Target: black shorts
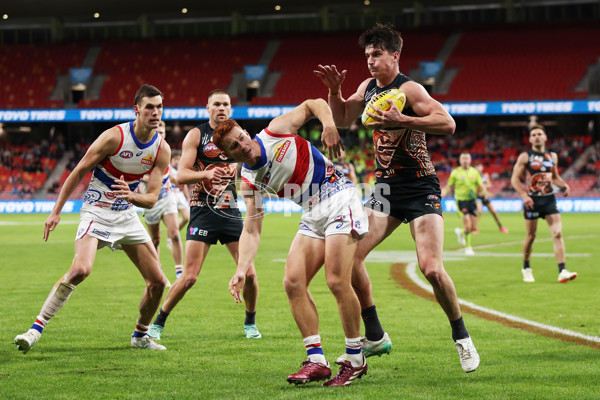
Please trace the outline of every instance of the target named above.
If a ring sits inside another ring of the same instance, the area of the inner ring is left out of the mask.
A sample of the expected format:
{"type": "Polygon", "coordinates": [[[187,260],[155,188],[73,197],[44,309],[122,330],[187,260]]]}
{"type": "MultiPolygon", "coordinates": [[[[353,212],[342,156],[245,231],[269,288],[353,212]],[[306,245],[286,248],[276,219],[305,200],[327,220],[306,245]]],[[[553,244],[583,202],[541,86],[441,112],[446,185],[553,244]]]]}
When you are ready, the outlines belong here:
{"type": "Polygon", "coordinates": [[[243,219],[239,209],[235,208],[219,209],[215,209],[206,205],[201,206],[194,206],[190,207],[190,221],[188,225],[186,236],[186,240],[198,241],[210,244],[216,244],[218,240],[223,244],[239,241],[240,236],[243,228],[243,219]]]}
{"type": "Polygon", "coordinates": [[[477,207],[476,200],[457,200],[457,210],[460,216],[462,217],[462,216],[470,214],[470,215],[477,216],[477,207]]]}
{"type": "Polygon", "coordinates": [[[479,195],[478,198],[483,204],[484,205],[488,206],[490,203],[490,202],[489,198],[485,197],[486,196],[479,195]]]}
{"type": "Polygon", "coordinates": [[[413,220],[421,216],[428,214],[437,214],[441,216],[443,212],[441,201],[441,194],[438,177],[433,175],[408,182],[377,182],[375,186],[374,191],[370,199],[365,203],[365,207],[384,213],[398,219],[404,223],[408,223],[413,220]]]}
{"type": "Polygon", "coordinates": [[[524,209],[524,218],[527,220],[534,220],[540,218],[544,218],[548,215],[555,214],[559,213],[557,206],[556,200],[554,195],[550,195],[546,196],[531,196],[534,203],[533,209],[524,209]]]}

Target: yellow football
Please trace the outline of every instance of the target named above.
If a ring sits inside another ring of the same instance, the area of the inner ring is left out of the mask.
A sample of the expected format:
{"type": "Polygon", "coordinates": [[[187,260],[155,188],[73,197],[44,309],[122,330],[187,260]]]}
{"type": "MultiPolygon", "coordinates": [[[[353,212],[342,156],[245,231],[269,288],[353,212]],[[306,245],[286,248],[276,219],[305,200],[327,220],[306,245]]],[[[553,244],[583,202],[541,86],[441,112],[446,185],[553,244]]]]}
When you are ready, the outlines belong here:
{"type": "Polygon", "coordinates": [[[369,116],[366,112],[376,113],[373,107],[375,107],[383,111],[389,111],[390,105],[387,101],[388,99],[393,100],[400,112],[402,112],[405,105],[406,100],[406,96],[404,92],[398,89],[390,89],[380,93],[372,98],[365,107],[361,119],[362,123],[365,127],[368,123],[376,122],[376,120],[369,116]]]}

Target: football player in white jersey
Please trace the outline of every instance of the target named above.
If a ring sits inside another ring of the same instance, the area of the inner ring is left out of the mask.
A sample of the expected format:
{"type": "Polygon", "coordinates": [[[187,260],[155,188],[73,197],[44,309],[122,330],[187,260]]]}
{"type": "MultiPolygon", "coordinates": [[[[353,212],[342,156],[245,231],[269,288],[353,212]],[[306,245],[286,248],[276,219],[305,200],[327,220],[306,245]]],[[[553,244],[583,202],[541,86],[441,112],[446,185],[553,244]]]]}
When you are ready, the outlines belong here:
{"type": "Polygon", "coordinates": [[[351,284],[353,259],[359,239],[368,232],[368,218],[355,185],[334,168],[331,161],[323,156],[317,149],[295,133],[311,118],[317,117],[323,125],[322,142],[333,157],[337,157],[343,148],[329,108],[325,101],[320,99],[306,101],[287,114],[275,118],[254,140],[233,120],[223,121],[213,132],[213,142],[229,156],[243,163],[241,190],[247,209],[239,245],[238,267],[230,283],[230,291],[236,302],[241,302],[240,293],[243,287],[247,270],[251,267],[259,245],[263,220],[262,193],[269,192],[291,199],[304,207],[298,231],[291,245],[286,264],[283,284],[289,300],[293,316],[302,335],[308,359],[301,363],[301,370],[286,377],[289,383],[301,384],[328,379],[324,386],[344,386],[367,373],[367,362],[361,350],[360,325],[361,327],[360,304],[351,284]],[[336,299],[345,336],[346,352],[336,360],[341,367],[333,379],[321,345],[317,310],[308,286],[323,264],[328,287],[336,299]]]}
{"type": "Polygon", "coordinates": [[[27,353],[39,340],[46,324],[65,304],[74,290],[91,272],[98,248],[107,246],[114,250],[122,248],[138,269],[146,282],[139,309],[140,313],[131,340],[131,347],[165,350],[164,346],[155,343],[147,334],[152,317],[158,308],[167,280],[161,269],[156,251],[133,206],[151,208],[157,201],[161,187],[161,179],[169,164],[171,148],[155,132],[163,112],[163,97],[161,92],[153,86],[144,85],[137,91],[134,102],[135,120],[106,130],[95,140],[64,183],[53,210],[45,222],[43,237],[45,241],[60,222],[60,213],[65,203],[87,173],[94,169],[94,175],[85,196],[80,218],[80,223],[75,242],[75,253],[72,264],[64,276],[60,278],[51,291],[33,325],[28,331],[15,337],[14,342],[23,353],[27,353]],[[134,191],[143,175],[150,170],[147,192],[143,194],[134,191]]]}
{"type": "Polygon", "coordinates": [[[178,174],[179,164],[181,157],[181,150],[175,149],[172,152],[172,156],[170,166],[172,188],[175,194],[177,201],[177,209],[182,218],[179,222],[179,230],[180,230],[187,226],[190,219],[190,212],[189,208],[190,192],[188,185],[184,184],[179,184],[178,179],[178,174]]]}

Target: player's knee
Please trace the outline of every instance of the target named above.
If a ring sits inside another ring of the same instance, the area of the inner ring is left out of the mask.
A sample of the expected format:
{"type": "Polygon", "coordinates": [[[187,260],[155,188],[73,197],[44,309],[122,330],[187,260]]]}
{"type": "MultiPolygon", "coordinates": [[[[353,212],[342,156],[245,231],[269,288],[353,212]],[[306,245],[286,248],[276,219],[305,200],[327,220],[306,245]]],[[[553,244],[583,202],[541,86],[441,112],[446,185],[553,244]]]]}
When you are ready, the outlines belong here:
{"type": "Polygon", "coordinates": [[[337,297],[343,294],[348,291],[349,287],[348,286],[348,282],[346,282],[338,276],[335,276],[331,277],[331,276],[327,278],[327,285],[330,290],[335,297],[337,297]]]}
{"type": "Polygon", "coordinates": [[[197,276],[189,275],[191,276],[186,276],[184,272],[184,276],[181,278],[179,279],[182,279],[183,288],[184,287],[186,291],[193,287],[195,284],[197,280],[197,276]]]}
{"type": "Polygon", "coordinates": [[[300,283],[301,282],[297,280],[292,278],[284,277],[283,282],[284,290],[285,290],[288,297],[288,298],[292,298],[306,291],[306,287],[300,283]]]}
{"type": "Polygon", "coordinates": [[[257,276],[255,272],[248,272],[246,275],[245,279],[246,285],[248,285],[253,286],[257,284],[257,276]]]}
{"type": "Polygon", "coordinates": [[[170,232],[170,235],[169,235],[173,243],[178,243],[181,241],[179,231],[177,230],[172,230],[174,231],[170,232]]]}
{"type": "Polygon", "coordinates": [[[91,268],[84,265],[80,265],[73,268],[69,271],[67,278],[68,282],[76,285],[80,283],[88,277],[91,272],[91,268]]]}
{"type": "Polygon", "coordinates": [[[147,284],[148,291],[154,294],[158,294],[159,295],[163,293],[167,283],[166,277],[163,275],[162,277],[148,281],[147,284]]]}
{"type": "Polygon", "coordinates": [[[442,273],[440,269],[435,267],[434,265],[428,265],[430,266],[425,265],[425,266],[422,270],[423,274],[431,285],[435,287],[439,287],[441,286],[442,278],[442,273]]]}
{"type": "Polygon", "coordinates": [[[560,231],[556,231],[552,233],[552,235],[555,240],[558,240],[562,239],[562,232],[560,231]]]}
{"type": "Polygon", "coordinates": [[[536,237],[536,233],[528,233],[526,236],[526,240],[530,242],[533,242],[534,241],[536,237]]]}

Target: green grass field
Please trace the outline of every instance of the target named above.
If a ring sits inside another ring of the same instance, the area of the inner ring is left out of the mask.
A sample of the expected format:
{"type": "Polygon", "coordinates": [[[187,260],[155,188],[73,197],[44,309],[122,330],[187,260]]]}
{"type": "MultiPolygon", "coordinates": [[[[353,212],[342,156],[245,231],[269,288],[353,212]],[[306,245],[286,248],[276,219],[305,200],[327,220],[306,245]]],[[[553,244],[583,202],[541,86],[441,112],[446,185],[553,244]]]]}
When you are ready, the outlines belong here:
{"type": "MultiPolygon", "coordinates": [[[[248,341],[243,335],[244,307],[234,303],[226,287],[235,267],[224,246],[213,247],[197,283],[171,315],[161,343],[169,349],[164,352],[150,352],[128,347],[144,282],[123,252],[99,251],[92,275],[80,285],[61,312],[49,323],[40,342],[25,356],[12,344],[14,336],[29,329],[52,286],[70,265],[78,215],[65,215],[47,244],[42,241],[44,215],[0,215],[0,280],[3,284],[0,323],[0,399],[13,399],[353,399],[598,399],[600,395],[600,350],[502,325],[470,314],[463,316],[481,356],[481,365],[475,373],[463,373],[451,337],[451,330],[441,307],[400,287],[389,274],[392,263],[410,261],[414,246],[406,225],[400,228],[377,249],[368,265],[379,316],[394,345],[391,356],[370,358],[368,375],[346,388],[325,388],[315,383],[300,387],[287,384],[285,379],[305,358],[305,351],[282,287],[283,261],[296,230],[299,214],[289,216],[267,215],[256,263],[261,289],[257,321],[264,339],[248,341]]],[[[593,336],[600,336],[600,268],[600,214],[563,214],[568,269],[579,272],[579,278],[566,284],[557,284],[557,269],[546,223],[540,220],[532,265],[536,282],[528,285],[521,281],[521,244],[525,233],[521,214],[503,214],[502,219],[510,234],[499,233],[490,215],[483,215],[479,234],[472,239],[477,256],[467,258],[460,256],[453,229],[460,224],[457,215],[446,214],[445,266],[453,279],[460,298],[482,306],[533,321],[593,336]]],[[[326,358],[332,363],[344,350],[344,338],[334,300],[320,272],[310,288],[320,313],[322,339],[326,358]]],[[[174,279],[171,254],[163,247],[161,257],[168,279],[174,279]]]]}

